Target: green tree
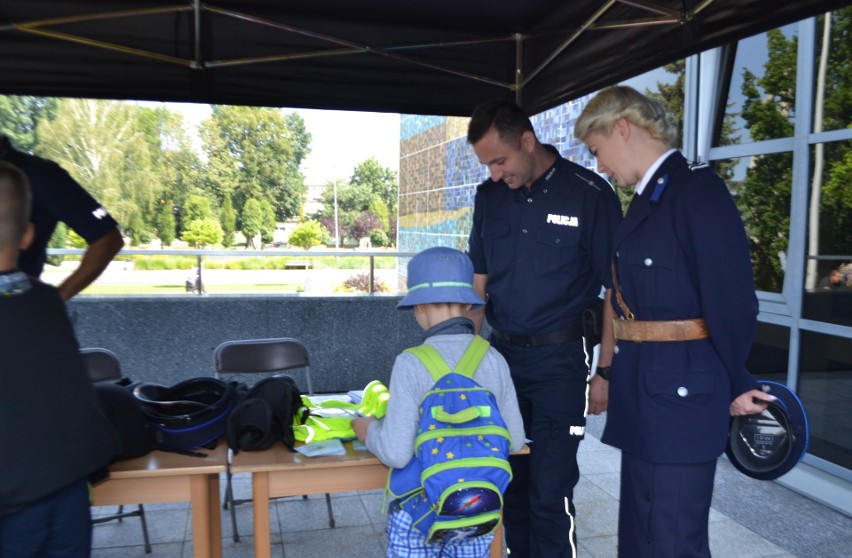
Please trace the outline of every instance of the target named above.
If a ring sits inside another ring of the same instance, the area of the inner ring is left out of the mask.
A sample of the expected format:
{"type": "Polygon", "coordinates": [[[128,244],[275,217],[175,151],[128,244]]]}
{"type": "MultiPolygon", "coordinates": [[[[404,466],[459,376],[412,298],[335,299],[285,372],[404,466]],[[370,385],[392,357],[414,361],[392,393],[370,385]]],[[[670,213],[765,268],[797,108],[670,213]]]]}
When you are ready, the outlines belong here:
{"type": "MultiPolygon", "coordinates": [[[[48,248],[67,248],[68,238],[68,231],[66,225],[59,221],[51,237],[48,242],[48,248]]],[[[59,255],[55,255],[53,256],[47,256],[47,263],[54,266],[59,266],[66,257],[59,255]]]]}
{"type": "Polygon", "coordinates": [[[217,219],[213,218],[204,218],[190,221],[184,229],[182,233],[182,239],[194,247],[201,249],[208,245],[216,244],[220,242],[222,237],[222,229],[217,219]]]}
{"type": "Polygon", "coordinates": [[[262,229],[264,225],[264,213],[262,205],[258,200],[251,198],[246,201],[241,216],[241,220],[242,226],[241,230],[246,239],[246,249],[250,246],[254,247],[254,238],[262,229]]]}
{"type": "MultiPolygon", "coordinates": [[[[792,180],[792,153],[786,152],[755,157],[747,170],[742,184],[738,185],[736,198],[749,238],[756,284],[758,289],[779,292],[783,284],[783,273],[778,255],[787,252],[792,180]]],[[[764,68],[764,75],[760,77],[744,69],[742,91],[745,98],[741,115],[753,140],[757,141],[792,136],[795,102],[796,38],[787,39],[779,29],[767,32],[769,58],[764,68]]]]}
{"type": "Polygon", "coordinates": [[[235,207],[243,207],[248,199],[267,199],[272,202],[277,218],[283,220],[298,215],[304,203],[307,190],[302,177],[295,176],[293,171],[308,148],[298,143],[302,141],[310,141],[310,136],[300,130],[291,130],[301,119],[285,118],[279,109],[236,106],[225,106],[215,105],[211,116],[202,123],[201,136],[208,163],[211,184],[218,189],[215,193],[219,200],[224,199],[224,193],[231,193],[235,207]]]}
{"type": "Polygon", "coordinates": [[[261,236],[262,247],[274,240],[274,233],[277,228],[277,221],[275,216],[275,212],[272,206],[266,199],[261,201],[261,206],[263,214],[263,225],[260,232],[261,236]]]}
{"type": "Polygon", "coordinates": [[[115,217],[126,235],[139,238],[152,230],[161,188],[157,175],[152,170],[149,147],[144,135],[139,129],[134,106],[125,102],[76,99],[61,99],[58,104],[55,120],[41,120],[36,130],[38,141],[36,153],[61,165],[115,217]]]}
{"type": "Polygon", "coordinates": [[[683,121],[685,101],[685,61],[683,59],[664,65],[663,68],[667,73],[674,74],[675,78],[674,82],[670,84],[657,81],[657,91],[646,90],[645,93],[650,97],[658,101],[664,106],[671,121],[676,124],[678,131],[678,136],[676,148],[682,149],[683,125],[683,121]]]}
{"type": "Polygon", "coordinates": [[[318,222],[314,220],[306,220],[299,224],[291,233],[289,239],[289,244],[307,250],[324,242],[327,234],[323,226],[318,222]]]}
{"type": "Polygon", "coordinates": [[[156,224],[157,235],[162,244],[162,248],[168,247],[175,239],[176,223],[173,205],[171,202],[167,201],[161,204],[156,224]]]}
{"type": "MultiPolygon", "coordinates": [[[[395,216],[397,210],[398,190],[397,173],[391,169],[381,166],[377,159],[370,158],[357,165],[349,182],[354,186],[367,185],[369,189],[385,206],[388,213],[395,216]]],[[[364,210],[370,209],[369,205],[364,210]]]]}
{"type": "Polygon", "coordinates": [[[220,221],[223,231],[223,246],[228,247],[232,246],[234,243],[234,235],[236,231],[236,214],[230,194],[226,193],[219,215],[220,221]]]}
{"type": "Polygon", "coordinates": [[[183,223],[188,223],[194,220],[212,218],[214,214],[213,205],[210,198],[203,193],[197,191],[187,196],[181,209],[181,219],[183,223]]]}
{"type": "Polygon", "coordinates": [[[36,131],[38,123],[42,120],[51,120],[55,119],[58,102],[56,98],[28,96],[0,96],[0,132],[8,137],[15,148],[21,151],[33,153],[38,142],[36,131]]]}

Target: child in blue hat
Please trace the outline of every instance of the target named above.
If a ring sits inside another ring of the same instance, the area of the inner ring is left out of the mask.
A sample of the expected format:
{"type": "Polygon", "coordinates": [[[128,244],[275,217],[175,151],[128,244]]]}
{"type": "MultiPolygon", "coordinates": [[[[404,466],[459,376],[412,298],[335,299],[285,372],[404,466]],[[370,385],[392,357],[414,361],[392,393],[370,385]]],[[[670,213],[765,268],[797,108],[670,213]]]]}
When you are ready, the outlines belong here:
{"type": "MultiPolygon", "coordinates": [[[[435,247],[420,252],[408,264],[408,292],[397,307],[402,310],[413,310],[415,318],[425,331],[423,343],[435,348],[448,366],[454,368],[474,337],[474,324],[466,315],[468,310],[485,304],[473,289],[473,266],[467,255],[453,248],[435,247]]],[[[415,354],[403,352],[396,358],[391,374],[389,389],[391,395],[384,418],[366,417],[353,420],[352,425],[359,439],[366,443],[368,449],[390,468],[403,469],[414,456],[420,404],[424,396],[433,386],[435,381],[415,354]]],[[[428,543],[423,533],[412,525],[411,517],[394,502],[390,502],[388,522],[388,557],[430,557],[475,558],[488,556],[493,534],[444,544],[428,543]]],[[[506,361],[494,348],[489,348],[472,379],[494,394],[500,412],[511,435],[511,449],[516,452],[523,447],[525,440],[523,425],[514,388],[506,361]]]]}

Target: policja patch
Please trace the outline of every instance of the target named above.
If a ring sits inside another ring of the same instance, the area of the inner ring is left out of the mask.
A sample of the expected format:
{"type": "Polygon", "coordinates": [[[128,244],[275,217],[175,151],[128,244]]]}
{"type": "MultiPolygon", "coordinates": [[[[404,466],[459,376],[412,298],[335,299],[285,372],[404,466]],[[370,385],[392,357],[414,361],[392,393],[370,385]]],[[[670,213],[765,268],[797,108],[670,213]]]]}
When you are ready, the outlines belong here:
{"type": "Polygon", "coordinates": [[[786,386],[777,382],[757,380],[760,389],[776,397],[762,413],[732,417],[726,453],[732,464],[740,471],[750,477],[761,480],[773,480],[785,474],[793,468],[807,451],[809,439],[808,421],[805,409],[800,399],[786,386]]]}

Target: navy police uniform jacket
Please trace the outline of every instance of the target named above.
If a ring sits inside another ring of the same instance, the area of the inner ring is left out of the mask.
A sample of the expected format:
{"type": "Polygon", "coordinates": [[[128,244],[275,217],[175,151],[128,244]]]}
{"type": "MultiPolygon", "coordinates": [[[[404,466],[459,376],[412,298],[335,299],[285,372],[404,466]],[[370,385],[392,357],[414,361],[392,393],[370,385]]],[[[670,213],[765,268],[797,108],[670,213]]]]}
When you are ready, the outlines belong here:
{"type": "MultiPolygon", "coordinates": [[[[670,320],[704,318],[710,338],[683,342],[633,342],[618,340],[613,362],[608,416],[602,440],[649,462],[679,464],[712,461],[724,451],[728,431],[730,402],[737,396],[758,386],[745,367],[756,326],[757,304],[747,240],[741,218],[723,181],[706,165],[689,166],[680,153],[672,153],[662,164],[639,197],[635,199],[615,234],[615,259],[618,279],[626,304],[638,320],[670,320]]],[[[617,315],[622,314],[612,296],[617,315]]]]}
{"type": "Polygon", "coordinates": [[[602,284],[609,288],[611,284],[610,261],[614,231],[621,217],[621,206],[612,186],[595,173],[561,157],[552,146],[545,146],[557,155],[556,162],[529,188],[523,187],[513,190],[503,182],[486,181],[479,186],[476,194],[472,229],[469,241],[469,254],[476,274],[487,274],[486,318],[491,326],[504,333],[527,336],[554,332],[579,323],[583,310],[591,305],[600,293],[602,284]]]}
{"type": "Polygon", "coordinates": [[[117,227],[117,223],[99,203],[61,167],[53,162],[15,150],[6,139],[0,136],[0,158],[16,166],[27,175],[32,195],[32,209],[30,220],[35,226],[35,235],[30,247],[19,254],[18,267],[27,274],[36,277],[40,275],[46,261],[46,248],[58,222],[62,221],[90,244],[94,242],[117,227]]]}

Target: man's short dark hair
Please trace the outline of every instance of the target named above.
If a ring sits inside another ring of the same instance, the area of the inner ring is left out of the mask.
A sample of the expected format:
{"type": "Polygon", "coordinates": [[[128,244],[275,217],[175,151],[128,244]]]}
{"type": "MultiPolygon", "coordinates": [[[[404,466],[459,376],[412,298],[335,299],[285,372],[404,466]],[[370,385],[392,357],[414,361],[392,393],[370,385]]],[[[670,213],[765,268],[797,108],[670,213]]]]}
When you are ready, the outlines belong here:
{"type": "Polygon", "coordinates": [[[480,104],[473,112],[468,128],[468,143],[473,145],[480,141],[492,126],[496,129],[501,139],[505,143],[517,144],[522,134],[527,131],[535,132],[529,118],[521,108],[514,102],[504,99],[491,99],[480,104]]]}

